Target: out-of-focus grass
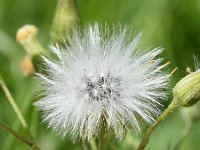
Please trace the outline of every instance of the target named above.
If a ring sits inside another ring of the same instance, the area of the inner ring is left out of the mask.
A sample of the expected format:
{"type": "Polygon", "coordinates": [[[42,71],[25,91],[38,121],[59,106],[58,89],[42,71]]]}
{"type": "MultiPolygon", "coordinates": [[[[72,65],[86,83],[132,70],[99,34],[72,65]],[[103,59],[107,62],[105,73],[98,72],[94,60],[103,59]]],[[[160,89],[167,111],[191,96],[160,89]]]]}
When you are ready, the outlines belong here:
{"type": "MultiPolygon", "coordinates": [[[[200,55],[200,4],[199,0],[138,0],[77,0],[78,11],[81,19],[81,23],[85,25],[91,23],[97,22],[111,24],[118,24],[127,25],[133,28],[134,34],[140,31],[144,32],[141,48],[146,48],[160,46],[166,48],[162,55],[166,61],[171,61],[172,63],[169,70],[177,66],[179,70],[173,77],[172,85],[186,74],[185,69],[188,66],[193,66],[193,54],[200,55]]],[[[23,49],[15,41],[15,33],[19,27],[27,23],[34,24],[39,27],[40,31],[39,38],[43,45],[47,47],[50,27],[57,1],[42,0],[0,0],[0,71],[13,95],[26,118],[34,135],[38,138],[42,148],[47,150],[70,149],[82,149],[80,144],[74,145],[66,140],[62,140],[54,134],[43,124],[41,124],[37,113],[32,105],[34,98],[34,92],[37,84],[34,79],[23,76],[20,69],[20,62],[25,53],[23,49]]],[[[164,150],[173,149],[183,135],[184,121],[177,110],[167,121],[161,124],[153,135],[147,148],[149,150],[162,149],[164,150]]],[[[1,89],[0,92],[0,120],[4,122],[14,129],[23,134],[23,131],[19,122],[16,118],[16,115],[7,101],[1,89]]],[[[193,126],[190,133],[181,146],[181,150],[196,149],[200,149],[200,142],[195,142],[198,138],[200,134],[199,120],[193,126]]],[[[13,149],[28,149],[28,148],[0,129],[0,149],[8,150],[13,149]]],[[[123,149],[132,149],[131,144],[138,143],[138,138],[142,135],[133,133],[121,144],[116,148],[123,149]]],[[[117,141],[111,140],[111,144],[116,145],[117,141]]],[[[107,149],[115,149],[116,147],[112,146],[107,149]]],[[[169,103],[170,99],[166,102],[169,103]]]]}

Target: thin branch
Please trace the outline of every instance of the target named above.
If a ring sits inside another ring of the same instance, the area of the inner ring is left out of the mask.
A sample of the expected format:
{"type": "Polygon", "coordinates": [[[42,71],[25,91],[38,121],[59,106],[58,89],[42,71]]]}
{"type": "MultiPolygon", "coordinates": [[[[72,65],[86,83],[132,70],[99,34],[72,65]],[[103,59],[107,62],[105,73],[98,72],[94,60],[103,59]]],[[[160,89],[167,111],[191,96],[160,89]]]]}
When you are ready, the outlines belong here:
{"type": "Polygon", "coordinates": [[[17,116],[19,119],[24,129],[25,127],[25,130],[28,126],[23,116],[21,111],[20,110],[11,94],[4,81],[2,77],[1,76],[0,74],[0,85],[2,88],[4,92],[6,97],[7,97],[7,99],[11,105],[17,115],[17,116]]]}
{"type": "Polygon", "coordinates": [[[7,98],[7,99],[11,105],[17,115],[18,118],[24,129],[28,134],[30,139],[32,140],[30,141],[34,141],[31,143],[35,143],[34,146],[35,147],[37,148],[35,149],[39,149],[36,143],[34,138],[31,133],[29,127],[28,129],[28,125],[25,120],[24,116],[23,116],[21,111],[17,105],[9,90],[4,81],[2,77],[1,76],[0,74],[0,85],[2,88],[7,98]]]}
{"type": "Polygon", "coordinates": [[[151,135],[156,127],[170,115],[174,109],[178,107],[175,103],[172,103],[175,101],[172,101],[172,102],[167,108],[157,119],[154,124],[153,124],[149,127],[142,140],[138,148],[138,150],[143,150],[146,146],[147,145],[151,135]]]}
{"type": "Polygon", "coordinates": [[[18,140],[32,148],[34,150],[39,150],[38,146],[34,143],[30,141],[23,137],[13,130],[4,124],[0,122],[0,128],[4,129],[6,131],[11,134],[18,139],[18,140]]]}

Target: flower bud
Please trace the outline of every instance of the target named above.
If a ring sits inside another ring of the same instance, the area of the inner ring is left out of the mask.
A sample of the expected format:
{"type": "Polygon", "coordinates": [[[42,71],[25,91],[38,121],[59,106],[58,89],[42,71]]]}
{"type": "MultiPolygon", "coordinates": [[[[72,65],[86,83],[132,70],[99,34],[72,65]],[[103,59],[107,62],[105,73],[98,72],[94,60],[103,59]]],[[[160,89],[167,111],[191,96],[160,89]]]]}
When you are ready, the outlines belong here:
{"type": "Polygon", "coordinates": [[[63,37],[65,37],[67,33],[68,34],[71,34],[71,29],[75,27],[79,24],[79,18],[76,9],[76,5],[74,0],[59,0],[58,3],[57,7],[53,21],[52,28],[50,34],[53,41],[59,42],[63,41],[63,37]]]}
{"type": "Polygon", "coordinates": [[[22,59],[21,64],[21,68],[23,72],[24,75],[29,76],[34,75],[35,71],[35,68],[30,57],[28,56],[26,56],[22,59]]]}
{"type": "Polygon", "coordinates": [[[24,48],[31,57],[39,54],[42,52],[44,52],[44,50],[40,43],[39,43],[37,39],[38,29],[33,25],[26,25],[22,27],[17,31],[16,38],[17,42],[19,42],[24,48]]]}
{"type": "Polygon", "coordinates": [[[38,29],[33,25],[26,25],[22,27],[18,30],[18,31],[16,35],[16,39],[24,48],[28,54],[29,56],[24,58],[22,61],[21,66],[24,74],[27,75],[32,75],[36,72],[40,72],[42,65],[43,67],[41,55],[46,55],[45,50],[42,46],[37,39],[38,29]]]}
{"type": "Polygon", "coordinates": [[[28,42],[37,36],[38,32],[38,30],[35,26],[31,25],[26,25],[22,27],[17,31],[16,39],[17,41],[18,42],[22,44],[28,42]]]}
{"type": "Polygon", "coordinates": [[[185,77],[179,81],[176,85],[173,90],[174,99],[176,104],[180,106],[188,107],[192,106],[197,103],[200,99],[200,70],[197,70],[197,71],[190,74],[185,77]]]}

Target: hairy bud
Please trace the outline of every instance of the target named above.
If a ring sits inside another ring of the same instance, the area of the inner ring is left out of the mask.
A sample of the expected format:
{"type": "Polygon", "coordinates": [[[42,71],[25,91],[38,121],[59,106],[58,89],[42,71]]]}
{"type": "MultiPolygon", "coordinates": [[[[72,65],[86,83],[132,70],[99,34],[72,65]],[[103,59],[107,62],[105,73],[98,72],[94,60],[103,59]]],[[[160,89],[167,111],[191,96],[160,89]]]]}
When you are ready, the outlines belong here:
{"type": "Polygon", "coordinates": [[[185,77],[179,81],[176,85],[173,90],[174,98],[176,100],[176,104],[181,106],[188,107],[192,106],[197,103],[200,99],[200,70],[197,70],[197,71],[190,74],[185,77]]]}

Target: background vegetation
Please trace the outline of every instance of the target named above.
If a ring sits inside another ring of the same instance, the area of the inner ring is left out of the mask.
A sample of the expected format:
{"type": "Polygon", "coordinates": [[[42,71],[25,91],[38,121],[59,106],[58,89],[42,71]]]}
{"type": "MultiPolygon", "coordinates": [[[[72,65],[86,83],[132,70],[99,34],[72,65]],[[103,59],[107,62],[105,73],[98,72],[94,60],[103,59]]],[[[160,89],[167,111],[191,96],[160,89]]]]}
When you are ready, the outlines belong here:
{"type": "MultiPolygon", "coordinates": [[[[171,87],[181,78],[187,74],[185,70],[187,66],[194,68],[193,54],[200,55],[200,0],[108,0],[77,0],[77,5],[82,25],[97,22],[111,24],[119,24],[131,26],[135,32],[144,31],[142,45],[145,48],[161,46],[166,49],[162,55],[166,61],[171,61],[172,65],[169,67],[169,71],[173,69],[177,66],[179,69],[173,76],[171,87]]],[[[46,48],[49,42],[48,39],[50,29],[57,2],[57,0],[5,0],[0,0],[0,72],[22,111],[35,137],[37,137],[40,146],[45,150],[82,149],[81,144],[73,145],[68,139],[62,140],[48,129],[45,124],[40,123],[39,114],[32,105],[34,98],[34,93],[37,82],[32,78],[24,76],[20,68],[20,63],[25,54],[24,50],[20,45],[16,43],[15,37],[17,29],[26,23],[35,25],[40,29],[39,39],[46,48]]],[[[175,149],[187,150],[200,149],[200,144],[199,140],[200,132],[200,121],[198,111],[200,112],[200,105],[191,109],[189,113],[182,110],[177,111],[158,127],[152,137],[146,149],[151,150],[160,149],[164,150],[175,149]],[[191,122],[191,129],[187,129],[191,122]]],[[[20,133],[23,134],[22,128],[14,112],[3,94],[2,90],[0,90],[0,120],[20,133]]],[[[13,137],[0,129],[0,149],[5,150],[18,150],[28,149],[28,147],[22,144],[13,137]]],[[[116,140],[111,140],[111,144],[107,146],[109,149],[116,148],[126,150],[131,149],[138,144],[141,135],[137,133],[129,133],[124,142],[118,146],[116,140]]],[[[170,97],[166,102],[166,106],[171,101],[170,97]]]]}

